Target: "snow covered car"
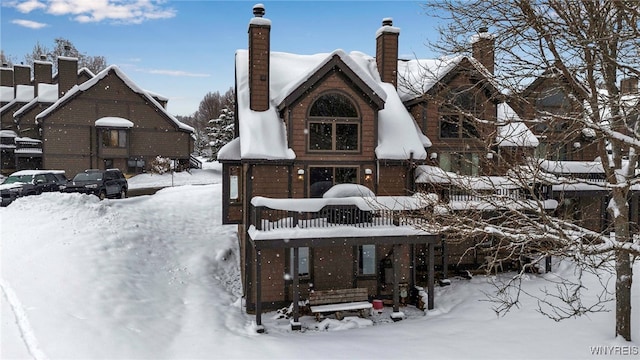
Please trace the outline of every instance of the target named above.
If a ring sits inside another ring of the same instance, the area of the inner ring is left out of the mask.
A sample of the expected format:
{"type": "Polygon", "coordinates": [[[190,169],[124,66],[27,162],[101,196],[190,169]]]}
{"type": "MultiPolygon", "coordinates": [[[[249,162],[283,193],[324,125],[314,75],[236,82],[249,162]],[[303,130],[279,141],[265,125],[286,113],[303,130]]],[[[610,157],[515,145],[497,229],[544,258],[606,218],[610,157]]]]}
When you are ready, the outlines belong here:
{"type": "Polygon", "coordinates": [[[98,196],[101,200],[107,198],[125,198],[128,190],[128,183],[122,172],[118,169],[108,169],[104,170],[92,169],[88,169],[83,172],[76,174],[73,179],[69,182],[64,190],[67,193],[78,192],[76,193],[92,194],[98,196]]]}
{"type": "Polygon", "coordinates": [[[22,170],[12,174],[4,180],[0,187],[1,205],[6,206],[12,202],[17,198],[22,196],[35,195],[45,192],[59,191],[65,187],[67,180],[65,176],[65,172],[61,170],[22,170]]]}

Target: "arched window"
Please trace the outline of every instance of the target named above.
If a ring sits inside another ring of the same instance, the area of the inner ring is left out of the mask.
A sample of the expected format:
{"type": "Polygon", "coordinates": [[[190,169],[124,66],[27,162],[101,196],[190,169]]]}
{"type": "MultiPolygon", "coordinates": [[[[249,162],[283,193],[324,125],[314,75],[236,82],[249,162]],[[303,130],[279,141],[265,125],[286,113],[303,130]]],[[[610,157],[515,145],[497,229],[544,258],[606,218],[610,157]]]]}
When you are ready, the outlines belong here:
{"type": "Polygon", "coordinates": [[[312,104],[309,111],[308,124],[308,150],[312,152],[316,151],[357,152],[360,150],[360,118],[357,110],[353,102],[345,95],[338,93],[329,93],[321,96],[312,104]]]}

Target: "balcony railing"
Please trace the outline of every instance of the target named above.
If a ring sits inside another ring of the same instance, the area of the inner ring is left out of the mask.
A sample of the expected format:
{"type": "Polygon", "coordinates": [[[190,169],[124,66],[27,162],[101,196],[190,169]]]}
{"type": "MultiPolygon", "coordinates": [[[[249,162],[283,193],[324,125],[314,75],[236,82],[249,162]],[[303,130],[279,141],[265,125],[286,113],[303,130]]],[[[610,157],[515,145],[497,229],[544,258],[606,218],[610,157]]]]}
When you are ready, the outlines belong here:
{"type": "Polygon", "coordinates": [[[329,228],[341,226],[348,226],[360,228],[365,228],[389,226],[401,226],[414,224],[417,220],[411,215],[433,204],[433,198],[403,197],[351,198],[317,199],[271,199],[259,197],[254,197],[251,203],[250,224],[260,231],[268,231],[277,229],[306,228],[329,228]]]}

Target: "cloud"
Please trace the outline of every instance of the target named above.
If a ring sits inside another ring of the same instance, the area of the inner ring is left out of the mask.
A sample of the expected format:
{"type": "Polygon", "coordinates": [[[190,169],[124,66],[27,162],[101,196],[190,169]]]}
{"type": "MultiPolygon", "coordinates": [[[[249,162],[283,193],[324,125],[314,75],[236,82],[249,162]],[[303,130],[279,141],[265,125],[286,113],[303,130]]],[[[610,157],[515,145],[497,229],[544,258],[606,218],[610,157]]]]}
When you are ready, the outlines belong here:
{"type": "Polygon", "coordinates": [[[17,19],[10,21],[14,24],[28,28],[35,29],[40,29],[49,25],[46,25],[48,24],[28,20],[20,19],[17,19]]]}
{"type": "Polygon", "coordinates": [[[165,0],[49,0],[45,2],[40,0],[13,0],[2,5],[12,7],[19,11],[26,13],[40,9],[51,15],[60,16],[68,15],[74,20],[81,23],[94,23],[106,21],[118,24],[138,24],[148,20],[152,20],[172,18],[176,16],[176,10],[172,8],[164,6],[165,0]]]}

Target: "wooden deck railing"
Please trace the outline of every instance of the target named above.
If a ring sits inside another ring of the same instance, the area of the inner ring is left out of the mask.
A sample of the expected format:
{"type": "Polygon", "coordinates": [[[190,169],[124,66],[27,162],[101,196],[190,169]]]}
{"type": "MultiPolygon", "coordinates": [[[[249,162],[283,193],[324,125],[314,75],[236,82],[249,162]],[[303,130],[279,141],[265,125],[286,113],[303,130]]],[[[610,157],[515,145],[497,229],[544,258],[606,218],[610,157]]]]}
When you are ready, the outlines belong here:
{"type": "Polygon", "coordinates": [[[410,221],[407,216],[409,212],[403,211],[381,210],[361,210],[355,206],[345,205],[328,205],[324,207],[319,211],[294,211],[273,209],[263,206],[255,206],[251,205],[251,223],[258,230],[265,231],[284,228],[324,228],[348,225],[361,228],[381,226],[391,226],[408,225],[410,221]]]}

